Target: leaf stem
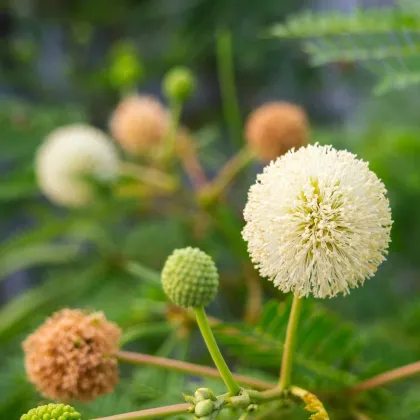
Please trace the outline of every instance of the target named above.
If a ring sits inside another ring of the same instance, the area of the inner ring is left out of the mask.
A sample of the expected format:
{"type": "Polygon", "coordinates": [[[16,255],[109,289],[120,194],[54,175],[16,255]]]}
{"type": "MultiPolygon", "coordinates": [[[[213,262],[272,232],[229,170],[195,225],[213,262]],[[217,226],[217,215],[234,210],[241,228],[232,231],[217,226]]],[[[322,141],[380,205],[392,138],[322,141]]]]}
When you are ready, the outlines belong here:
{"type": "Polygon", "coordinates": [[[357,393],[379,387],[408,377],[420,373],[420,361],[412,363],[386,372],[385,372],[367,380],[363,381],[356,385],[348,389],[348,392],[353,393],[357,393]]]}
{"type": "Polygon", "coordinates": [[[282,391],[286,390],[290,386],[291,382],[291,375],[292,371],[295,348],[296,336],[298,327],[299,317],[301,311],[302,301],[303,301],[299,296],[295,294],[293,300],[291,311],[289,318],[286,335],[285,344],[283,350],[283,355],[281,367],[279,386],[282,391]]]}
{"type": "Polygon", "coordinates": [[[229,134],[232,140],[233,141],[240,145],[242,141],[242,120],[237,96],[234,72],[234,63],[233,56],[232,35],[228,28],[220,28],[216,34],[216,51],[219,81],[224,115],[225,120],[229,130],[229,134]]]}
{"type": "Polygon", "coordinates": [[[221,375],[230,394],[231,395],[236,395],[240,392],[240,388],[238,384],[234,378],[225,361],[221,353],[213,334],[211,329],[203,306],[199,306],[201,307],[193,308],[196,316],[197,323],[207,347],[214,362],[221,375]]]}
{"type": "MultiPolygon", "coordinates": [[[[221,379],[221,375],[217,369],[209,367],[171,359],[138,353],[123,351],[117,352],[117,358],[122,362],[142,366],[151,366],[162,369],[166,369],[192,375],[221,379]]],[[[240,384],[254,388],[254,389],[265,390],[273,388],[276,385],[273,383],[237,374],[233,374],[234,379],[240,384]]]]}
{"type": "Polygon", "coordinates": [[[142,420],[160,418],[166,417],[177,414],[186,414],[188,409],[191,405],[187,403],[183,403],[185,404],[180,404],[163,407],[155,408],[148,409],[135,412],[128,413],[107,417],[98,418],[92,420],[142,420]]]}

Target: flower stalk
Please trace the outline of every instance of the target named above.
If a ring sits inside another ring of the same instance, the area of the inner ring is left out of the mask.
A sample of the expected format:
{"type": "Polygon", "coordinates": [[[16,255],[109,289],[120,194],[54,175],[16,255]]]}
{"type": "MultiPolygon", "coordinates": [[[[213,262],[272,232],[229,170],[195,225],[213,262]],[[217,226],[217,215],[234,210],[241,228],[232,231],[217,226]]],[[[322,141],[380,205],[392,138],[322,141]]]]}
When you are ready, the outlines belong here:
{"type": "Polygon", "coordinates": [[[294,296],[286,334],[286,338],[283,353],[280,376],[279,386],[282,391],[286,390],[290,387],[291,383],[291,377],[293,365],[295,348],[298,325],[302,304],[302,299],[296,293],[294,296]]]}
{"type": "Polygon", "coordinates": [[[240,392],[240,388],[238,384],[234,378],[225,361],[221,353],[213,334],[211,329],[203,306],[194,308],[194,312],[196,316],[197,323],[207,347],[213,360],[223,379],[228,390],[230,395],[236,395],[240,392]]]}

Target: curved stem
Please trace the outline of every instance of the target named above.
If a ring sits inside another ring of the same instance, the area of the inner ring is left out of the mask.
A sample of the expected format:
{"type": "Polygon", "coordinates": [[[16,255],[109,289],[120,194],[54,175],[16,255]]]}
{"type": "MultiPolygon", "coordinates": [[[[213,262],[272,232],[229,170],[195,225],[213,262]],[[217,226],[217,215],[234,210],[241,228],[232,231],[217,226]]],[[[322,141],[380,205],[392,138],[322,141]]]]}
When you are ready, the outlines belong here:
{"type": "Polygon", "coordinates": [[[367,380],[363,381],[356,385],[348,389],[348,392],[353,393],[357,393],[379,387],[408,377],[420,373],[420,361],[382,373],[376,376],[367,380]]]}
{"type": "Polygon", "coordinates": [[[162,171],[158,169],[150,167],[146,167],[136,163],[126,162],[121,162],[119,170],[121,175],[129,176],[141,181],[145,184],[153,187],[172,192],[176,190],[178,185],[174,178],[162,171]]]}
{"type": "Polygon", "coordinates": [[[208,191],[206,196],[207,202],[211,202],[219,198],[234,179],[248,164],[252,162],[253,158],[253,154],[248,147],[244,147],[228,161],[218,174],[216,178],[207,186],[204,188],[208,191]]]}
{"type": "MultiPolygon", "coordinates": [[[[166,369],[192,375],[221,379],[221,375],[217,369],[206,366],[199,365],[167,358],[143,354],[124,351],[119,351],[117,355],[118,360],[122,362],[142,366],[152,366],[157,368],[166,369]]],[[[240,384],[261,390],[265,390],[273,388],[276,385],[273,383],[241,375],[233,374],[233,378],[240,384]]]]}
{"type": "Polygon", "coordinates": [[[283,355],[281,368],[280,379],[279,385],[281,390],[286,390],[290,386],[291,382],[291,375],[292,371],[294,354],[295,350],[296,334],[297,333],[299,317],[303,300],[298,295],[294,295],[292,306],[287,328],[285,344],[283,350],[283,355]]]}
{"type": "Polygon", "coordinates": [[[146,325],[134,326],[125,330],[120,340],[119,345],[123,346],[136,340],[147,337],[149,338],[152,336],[158,336],[168,334],[173,330],[173,326],[164,321],[160,322],[157,322],[146,325]]]}
{"type": "Polygon", "coordinates": [[[242,120],[238,103],[234,73],[234,66],[232,40],[231,32],[226,28],[222,28],[217,31],[216,36],[216,49],[218,72],[224,115],[229,131],[231,139],[238,144],[242,144],[242,120]]]}
{"type": "Polygon", "coordinates": [[[128,273],[140,278],[145,281],[155,286],[161,286],[161,281],[159,273],[137,262],[129,261],[124,264],[123,269],[128,273]]]}
{"type": "Polygon", "coordinates": [[[149,409],[123,414],[107,417],[98,418],[92,420],[140,420],[161,418],[166,417],[177,414],[186,414],[188,409],[191,405],[187,403],[183,403],[185,404],[180,404],[163,407],[149,409]]]}
{"type": "Polygon", "coordinates": [[[204,340],[212,358],[223,379],[228,390],[231,395],[236,395],[240,392],[240,388],[229,369],[221,353],[213,334],[211,329],[203,306],[194,308],[194,310],[198,325],[204,340]]]}

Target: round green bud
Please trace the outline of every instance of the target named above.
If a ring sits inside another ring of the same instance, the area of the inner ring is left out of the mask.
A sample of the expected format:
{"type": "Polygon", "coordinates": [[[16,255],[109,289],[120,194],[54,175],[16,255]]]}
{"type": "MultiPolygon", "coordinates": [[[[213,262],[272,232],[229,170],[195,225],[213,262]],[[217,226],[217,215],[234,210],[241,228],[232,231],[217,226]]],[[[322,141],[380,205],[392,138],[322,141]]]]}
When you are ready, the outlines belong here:
{"type": "Polygon", "coordinates": [[[187,248],[175,250],[168,258],[164,266],[161,277],[164,290],[169,299],[179,306],[185,308],[205,306],[209,304],[215,297],[218,291],[219,277],[216,266],[212,258],[198,248],[187,247],[187,248]]]}
{"type": "Polygon", "coordinates": [[[215,395],[211,389],[207,388],[200,388],[196,390],[194,396],[196,400],[197,401],[201,401],[209,399],[214,401],[218,399],[216,397],[215,395]]]}
{"type": "Polygon", "coordinates": [[[48,404],[32,409],[26,414],[22,415],[20,420],[81,420],[81,416],[80,413],[76,412],[74,408],[68,405],[60,404],[48,404]]]}
{"type": "Polygon", "coordinates": [[[176,67],[169,71],[165,76],[163,82],[163,92],[170,100],[174,100],[178,102],[182,102],[186,100],[192,96],[196,89],[197,82],[195,77],[191,71],[185,67],[176,67]]]}
{"type": "Polygon", "coordinates": [[[195,407],[195,415],[200,418],[209,415],[213,413],[214,409],[214,404],[209,400],[205,400],[197,403],[195,407]]]}

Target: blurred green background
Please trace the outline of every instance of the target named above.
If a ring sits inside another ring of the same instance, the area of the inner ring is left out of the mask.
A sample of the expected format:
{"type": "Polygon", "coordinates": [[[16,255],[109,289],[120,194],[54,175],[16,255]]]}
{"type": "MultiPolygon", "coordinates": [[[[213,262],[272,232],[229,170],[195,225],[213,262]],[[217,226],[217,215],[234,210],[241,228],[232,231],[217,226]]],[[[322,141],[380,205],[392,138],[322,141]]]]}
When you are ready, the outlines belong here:
{"type": "MultiPolygon", "coordinates": [[[[173,248],[196,244],[214,256],[222,274],[221,295],[209,312],[231,322],[240,318],[247,294],[241,281],[244,250],[239,234],[242,224],[241,213],[249,186],[262,166],[255,163],[232,185],[230,205],[203,237],[195,234],[191,223],[193,211],[181,212],[164,200],[151,203],[106,199],[86,209],[71,211],[56,207],[41,196],[32,170],[35,150],[51,130],[63,124],[86,121],[107,131],[109,117],[123,93],[129,88],[160,97],[161,78],[174,65],[186,65],[195,72],[199,89],[186,105],[181,121],[194,132],[200,158],[210,178],[243,145],[231,137],[223,115],[218,77],[217,42],[219,33],[228,33],[232,40],[237,91],[243,120],[255,107],[269,100],[288,100],[306,108],[312,124],[311,141],[348,149],[369,162],[388,189],[394,221],[389,258],[374,278],[348,296],[322,302],[333,315],[352,324],[354,335],[364,344],[356,359],[366,363],[358,372],[361,377],[420,358],[419,242],[420,238],[420,120],[418,116],[418,88],[376,97],[372,93],[372,75],[355,65],[344,63],[313,69],[298,42],[266,38],[265,29],[303,7],[325,8],[325,2],[250,0],[144,0],[60,1],[12,0],[0,8],[0,334],[0,417],[15,418],[42,399],[25,379],[19,342],[54,310],[64,306],[96,308],[125,328],[166,326],[166,305],[160,289],[119,268],[119,260],[134,260],[158,271],[173,248]],[[236,248],[222,234],[230,228],[236,248]]],[[[179,401],[181,377],[145,369],[126,376],[117,393],[82,409],[93,416],[106,415],[179,401]]],[[[187,340],[171,335],[165,342],[159,334],[148,334],[133,345],[136,350],[205,362],[196,335],[187,340]]],[[[410,415],[395,418],[396,405],[374,419],[420,419],[420,409],[416,392],[397,387],[398,404],[410,406],[410,415]]],[[[380,406],[389,396],[379,395],[369,408],[380,406]]],[[[257,374],[263,377],[277,372],[270,366],[257,374]]],[[[277,294],[266,285],[266,300],[277,294]]],[[[255,365],[245,361],[241,369],[255,369],[255,365]]],[[[341,1],[340,6],[351,9],[353,2],[341,1]]],[[[146,279],[153,275],[146,271],[139,276],[146,279]]],[[[301,380],[313,383],[304,372],[301,380]]]]}

